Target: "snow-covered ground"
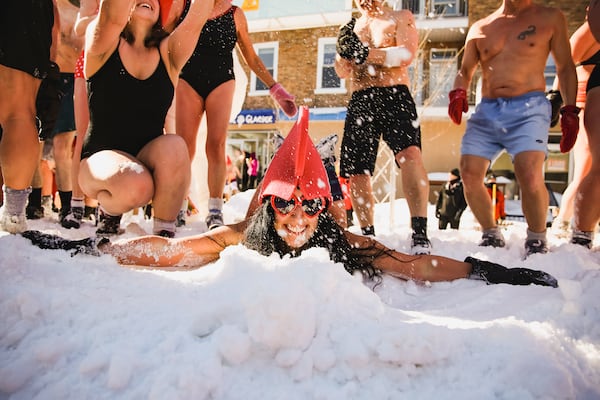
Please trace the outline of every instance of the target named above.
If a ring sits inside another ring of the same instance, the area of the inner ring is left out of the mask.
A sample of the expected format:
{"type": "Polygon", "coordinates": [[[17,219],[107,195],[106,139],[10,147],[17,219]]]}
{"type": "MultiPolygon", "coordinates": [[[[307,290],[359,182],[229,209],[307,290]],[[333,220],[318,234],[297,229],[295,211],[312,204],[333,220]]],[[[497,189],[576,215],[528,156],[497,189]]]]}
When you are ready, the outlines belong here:
{"type": "MultiPolygon", "coordinates": [[[[521,266],[546,270],[558,278],[560,287],[491,285],[465,279],[447,283],[421,284],[389,278],[373,290],[329,260],[323,249],[310,250],[297,259],[261,256],[238,245],[225,250],[220,261],[195,271],[154,271],[122,268],[111,257],[71,256],[65,251],[40,250],[21,237],[0,232],[0,399],[343,399],[600,399],[600,253],[569,245],[565,239],[549,235],[550,253],[522,259],[525,226],[519,221],[505,227],[507,249],[479,248],[480,231],[467,209],[459,231],[439,231],[431,206],[429,226],[435,253],[460,259],[470,255],[514,267],[521,266]]],[[[409,219],[405,201],[397,199],[393,213],[388,203],[376,206],[377,239],[401,251],[408,251],[409,219]]],[[[30,228],[77,238],[93,234],[95,228],[89,224],[76,231],[63,230],[52,218],[30,222],[30,228]]],[[[245,192],[225,205],[228,221],[242,217],[252,192],[245,192]]],[[[127,215],[123,227],[131,223],[123,237],[133,236],[152,226],[139,216],[127,215]]],[[[203,222],[191,220],[177,235],[189,235],[203,228],[203,222]]]]}

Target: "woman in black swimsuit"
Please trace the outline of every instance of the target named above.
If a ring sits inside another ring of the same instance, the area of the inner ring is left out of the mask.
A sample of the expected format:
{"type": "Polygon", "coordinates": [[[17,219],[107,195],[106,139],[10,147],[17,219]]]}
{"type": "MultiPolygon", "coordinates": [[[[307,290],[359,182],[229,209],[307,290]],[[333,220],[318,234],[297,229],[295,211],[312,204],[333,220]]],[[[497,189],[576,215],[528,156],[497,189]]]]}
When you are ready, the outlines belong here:
{"type": "Polygon", "coordinates": [[[188,146],[190,159],[194,158],[196,147],[196,139],[202,116],[206,112],[207,129],[206,152],[208,165],[209,213],[206,221],[209,228],[214,228],[223,224],[222,213],[223,194],[226,177],[226,164],[225,145],[235,89],[235,81],[232,52],[236,44],[247,64],[260,80],[271,89],[271,93],[287,115],[292,116],[296,114],[296,107],[293,96],[286,92],[274,79],[254,50],[248,31],[247,21],[243,11],[239,8],[231,4],[231,0],[216,0],[212,14],[204,27],[193,54],[182,71],[176,93],[176,133],[184,138],[188,146]]]}
{"type": "Polygon", "coordinates": [[[204,24],[214,5],[214,0],[192,0],[187,15],[170,35],[165,32],[159,20],[161,8],[158,0],[106,0],[101,3],[98,15],[87,29],[85,56],[85,75],[87,79],[90,121],[83,149],[78,182],[85,194],[98,200],[102,209],[100,233],[117,233],[121,214],[152,202],[154,213],[154,233],[172,237],[175,231],[175,219],[188,187],[190,178],[190,163],[185,142],[177,135],[163,135],[163,128],[167,111],[171,104],[180,71],[191,54],[204,24]]]}

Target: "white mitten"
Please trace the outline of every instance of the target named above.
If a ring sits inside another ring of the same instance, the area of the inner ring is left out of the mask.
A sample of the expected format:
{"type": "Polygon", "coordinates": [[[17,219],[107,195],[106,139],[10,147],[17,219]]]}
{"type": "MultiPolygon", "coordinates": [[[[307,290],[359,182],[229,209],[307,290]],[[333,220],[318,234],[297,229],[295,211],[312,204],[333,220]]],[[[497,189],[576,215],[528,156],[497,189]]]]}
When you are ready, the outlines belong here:
{"type": "Polygon", "coordinates": [[[402,46],[396,46],[394,47],[384,48],[379,50],[383,50],[386,54],[384,65],[386,67],[397,67],[401,66],[404,62],[408,61],[412,58],[412,54],[409,50],[402,46]]]}

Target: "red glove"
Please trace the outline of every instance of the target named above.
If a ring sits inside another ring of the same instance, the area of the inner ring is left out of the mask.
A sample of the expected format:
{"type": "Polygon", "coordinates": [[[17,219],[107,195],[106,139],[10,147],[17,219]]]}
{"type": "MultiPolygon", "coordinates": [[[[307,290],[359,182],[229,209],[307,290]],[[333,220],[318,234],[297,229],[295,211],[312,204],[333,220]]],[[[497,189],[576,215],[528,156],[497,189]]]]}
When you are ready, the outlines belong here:
{"type": "Polygon", "coordinates": [[[579,128],[579,116],[580,108],[573,105],[566,105],[560,109],[561,119],[561,127],[562,135],[560,143],[560,151],[563,153],[568,153],[573,147],[576,141],[579,128]]]}
{"type": "Polygon", "coordinates": [[[173,0],[159,0],[160,10],[160,20],[162,27],[165,27],[168,21],[169,14],[172,6],[173,0]]]}
{"type": "Polygon", "coordinates": [[[468,110],[468,105],[466,93],[465,89],[459,88],[452,90],[449,94],[449,98],[450,100],[448,110],[448,114],[451,119],[455,124],[460,125],[462,118],[462,112],[466,113],[468,110]]]}
{"type": "Polygon", "coordinates": [[[277,102],[284,112],[288,117],[294,117],[297,113],[297,109],[296,105],[294,101],[295,97],[287,92],[280,83],[276,83],[271,87],[269,91],[272,98],[277,102]]]}

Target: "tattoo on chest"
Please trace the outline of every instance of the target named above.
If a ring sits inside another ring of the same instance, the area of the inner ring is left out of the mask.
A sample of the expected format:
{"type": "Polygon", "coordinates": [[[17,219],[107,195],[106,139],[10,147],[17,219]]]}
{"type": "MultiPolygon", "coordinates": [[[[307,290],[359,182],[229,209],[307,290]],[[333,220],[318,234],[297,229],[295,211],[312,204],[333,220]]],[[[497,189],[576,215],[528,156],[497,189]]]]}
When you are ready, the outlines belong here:
{"type": "Polygon", "coordinates": [[[530,25],[526,30],[520,33],[519,34],[517,37],[518,40],[525,40],[527,36],[534,35],[536,32],[536,28],[534,25],[530,25]]]}

